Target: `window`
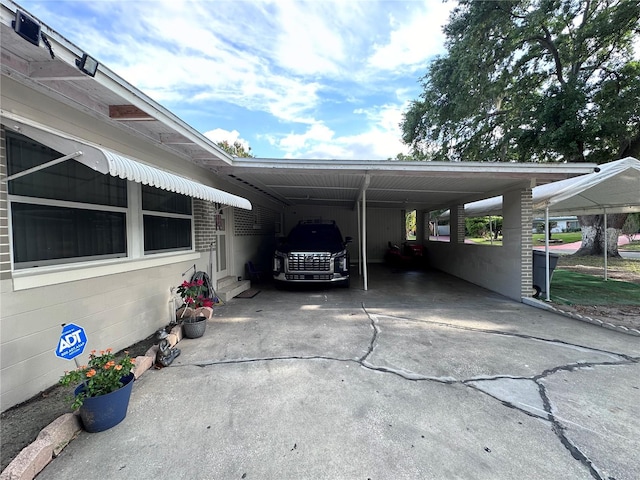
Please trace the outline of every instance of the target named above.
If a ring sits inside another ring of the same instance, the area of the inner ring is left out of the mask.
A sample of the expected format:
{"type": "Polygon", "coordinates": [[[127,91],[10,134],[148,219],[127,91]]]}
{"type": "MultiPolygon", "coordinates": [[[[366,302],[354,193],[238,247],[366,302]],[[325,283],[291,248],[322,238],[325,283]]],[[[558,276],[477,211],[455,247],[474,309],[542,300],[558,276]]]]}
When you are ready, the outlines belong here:
{"type": "Polygon", "coordinates": [[[404,238],[407,241],[416,241],[416,210],[412,210],[412,211],[404,213],[404,223],[405,227],[404,238]]]}
{"type": "MultiPolygon", "coordinates": [[[[80,163],[71,159],[10,180],[8,186],[12,241],[13,261],[15,269],[123,257],[141,257],[146,253],[192,249],[192,201],[190,197],[128,182],[123,179],[99,173],[80,163]],[[134,238],[141,236],[144,230],[144,251],[130,251],[130,245],[138,245],[134,238]],[[127,231],[127,218],[132,223],[133,231],[127,231]]],[[[61,158],[63,154],[15,132],[6,131],[7,172],[10,176],[61,158]]]]}
{"type": "Polygon", "coordinates": [[[51,206],[14,202],[11,207],[12,213],[13,246],[14,262],[17,268],[40,266],[74,259],[78,261],[100,257],[126,256],[125,213],[100,211],[85,209],[51,206]]]}
{"type": "Polygon", "coordinates": [[[192,222],[191,218],[192,210],[192,199],[187,196],[147,186],[142,185],[142,203],[144,223],[144,253],[155,253],[165,251],[190,249],[192,244],[192,222]]]}

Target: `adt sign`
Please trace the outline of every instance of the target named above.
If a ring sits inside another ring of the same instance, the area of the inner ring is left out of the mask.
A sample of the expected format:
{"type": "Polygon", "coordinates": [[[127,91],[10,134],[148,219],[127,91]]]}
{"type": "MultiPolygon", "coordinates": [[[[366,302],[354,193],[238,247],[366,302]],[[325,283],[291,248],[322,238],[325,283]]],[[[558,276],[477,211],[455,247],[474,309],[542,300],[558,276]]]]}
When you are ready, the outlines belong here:
{"type": "Polygon", "coordinates": [[[87,340],[85,332],[83,328],[74,324],[65,324],[63,328],[56,351],[58,357],[70,360],[83,353],[87,340]]]}

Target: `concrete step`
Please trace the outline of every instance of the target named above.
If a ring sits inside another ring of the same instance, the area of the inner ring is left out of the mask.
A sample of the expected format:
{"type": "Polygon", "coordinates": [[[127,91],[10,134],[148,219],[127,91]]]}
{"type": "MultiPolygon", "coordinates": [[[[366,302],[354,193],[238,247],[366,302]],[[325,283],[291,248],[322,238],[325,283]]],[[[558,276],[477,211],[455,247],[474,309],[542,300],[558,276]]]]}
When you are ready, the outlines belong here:
{"type": "Polygon", "coordinates": [[[221,289],[229,285],[235,284],[238,280],[238,278],[234,276],[226,276],[217,280],[216,285],[216,289],[221,289]]]}
{"type": "Polygon", "coordinates": [[[227,278],[232,278],[234,282],[227,282],[229,281],[222,282],[222,286],[220,286],[221,282],[217,281],[219,286],[216,290],[217,295],[223,302],[227,302],[233,298],[237,295],[247,290],[251,287],[251,282],[248,280],[243,280],[239,281],[233,277],[224,277],[227,278]]]}

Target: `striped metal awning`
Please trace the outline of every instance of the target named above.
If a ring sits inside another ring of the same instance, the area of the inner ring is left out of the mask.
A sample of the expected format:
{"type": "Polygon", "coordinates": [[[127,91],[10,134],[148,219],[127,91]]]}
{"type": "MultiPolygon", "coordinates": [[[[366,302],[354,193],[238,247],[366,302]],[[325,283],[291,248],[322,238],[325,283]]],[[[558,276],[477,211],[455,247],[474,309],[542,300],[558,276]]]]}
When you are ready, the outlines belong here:
{"type": "MultiPolygon", "coordinates": [[[[64,160],[73,159],[98,172],[196,198],[225,205],[251,210],[252,206],[249,200],[243,198],[146,164],[101,147],[92,145],[18,121],[2,116],[2,123],[6,128],[26,136],[55,150],[65,156],[64,160]]],[[[42,167],[58,162],[54,160],[42,167]]]]}

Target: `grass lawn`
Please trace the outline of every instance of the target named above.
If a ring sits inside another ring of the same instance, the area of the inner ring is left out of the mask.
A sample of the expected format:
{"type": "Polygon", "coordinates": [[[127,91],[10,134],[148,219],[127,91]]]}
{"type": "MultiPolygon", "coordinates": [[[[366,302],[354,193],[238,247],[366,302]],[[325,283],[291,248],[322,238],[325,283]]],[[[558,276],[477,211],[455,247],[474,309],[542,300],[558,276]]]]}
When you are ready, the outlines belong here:
{"type": "Polygon", "coordinates": [[[475,244],[493,246],[502,246],[502,237],[500,236],[498,240],[495,239],[491,240],[485,237],[478,237],[474,238],[466,237],[465,240],[467,240],[471,241],[475,244]]]}
{"type": "Polygon", "coordinates": [[[563,270],[556,269],[553,273],[550,292],[552,301],[559,304],[576,305],[640,305],[640,285],[632,283],[611,280],[605,281],[600,277],[563,270]]]}
{"type": "Polygon", "coordinates": [[[623,245],[619,245],[618,249],[623,251],[640,251],[640,241],[636,240],[628,244],[623,245]]]}
{"type": "MultiPolygon", "coordinates": [[[[558,263],[556,268],[560,269],[564,266],[570,267],[582,265],[592,267],[599,267],[604,269],[604,258],[600,256],[581,256],[577,257],[572,255],[561,255],[558,259],[558,263]]],[[[608,258],[607,263],[609,269],[619,269],[640,275],[640,259],[608,258]]]]}
{"type": "MultiPolygon", "coordinates": [[[[551,240],[562,240],[563,244],[578,242],[582,240],[582,236],[581,232],[569,232],[567,233],[552,233],[551,240]]],[[[533,240],[534,244],[544,244],[545,234],[533,234],[533,240]]]]}
{"type": "MultiPolygon", "coordinates": [[[[563,245],[576,242],[583,240],[580,232],[571,232],[569,233],[552,233],[552,241],[561,240],[563,245]]],[[[485,237],[478,237],[474,238],[470,237],[466,237],[467,240],[480,245],[485,245],[502,246],[502,236],[500,236],[498,240],[493,239],[493,242],[489,239],[485,237]]],[[[545,235],[543,234],[533,234],[533,245],[544,245],[545,235]]]]}

